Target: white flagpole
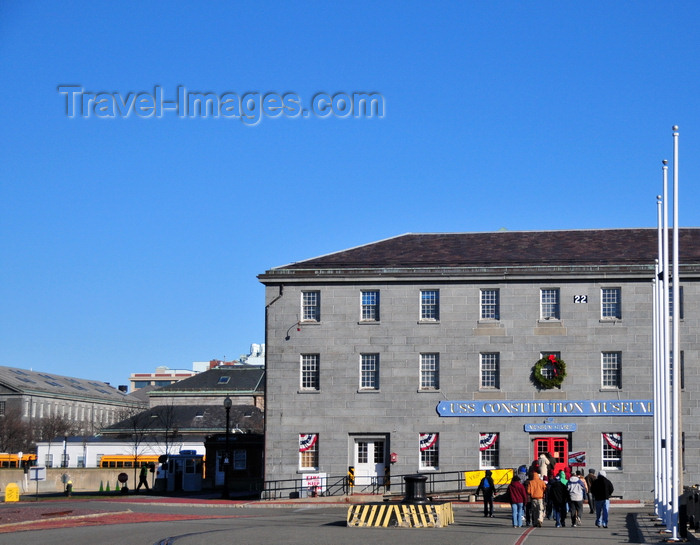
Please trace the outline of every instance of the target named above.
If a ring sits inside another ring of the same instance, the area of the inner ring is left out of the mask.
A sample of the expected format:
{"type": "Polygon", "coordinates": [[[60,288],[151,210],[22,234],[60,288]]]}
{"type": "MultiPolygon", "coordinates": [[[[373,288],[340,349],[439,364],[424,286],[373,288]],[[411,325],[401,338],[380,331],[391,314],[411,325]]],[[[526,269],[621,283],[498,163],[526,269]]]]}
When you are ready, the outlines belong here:
{"type": "Polygon", "coordinates": [[[662,429],[664,412],[663,407],[663,394],[662,323],[662,300],[663,288],[660,277],[663,247],[662,242],[662,203],[660,194],[657,198],[657,252],[658,256],[655,262],[655,273],[653,285],[654,289],[653,298],[653,348],[654,412],[653,421],[655,482],[654,487],[655,511],[659,520],[665,520],[665,506],[664,499],[665,481],[664,476],[665,470],[662,446],[662,429]]]}
{"type": "Polygon", "coordinates": [[[672,274],[673,308],[672,324],[673,334],[672,344],[673,354],[672,362],[673,366],[672,389],[672,472],[673,540],[678,539],[679,516],[679,503],[682,492],[680,488],[680,427],[679,423],[680,415],[679,407],[680,397],[680,370],[681,366],[679,344],[679,326],[681,301],[679,295],[680,291],[679,264],[679,229],[678,206],[678,126],[673,126],[673,251],[673,270],[672,274]]]}
{"type": "Polygon", "coordinates": [[[670,436],[671,426],[670,371],[669,354],[670,350],[669,303],[669,269],[670,265],[669,252],[668,219],[668,161],[663,160],[663,238],[662,242],[663,252],[662,278],[663,302],[662,324],[663,334],[662,342],[663,346],[662,362],[663,366],[663,387],[662,391],[664,410],[662,429],[662,437],[664,465],[664,522],[668,532],[672,532],[671,507],[672,490],[671,485],[671,440],[670,436]]]}
{"type": "Polygon", "coordinates": [[[659,267],[657,258],[655,265],[655,276],[652,283],[653,285],[652,313],[653,319],[652,330],[653,360],[652,364],[653,368],[653,401],[654,405],[653,426],[653,441],[654,447],[653,451],[654,471],[654,506],[657,517],[660,517],[660,477],[661,467],[660,458],[658,410],[659,404],[659,377],[658,362],[659,364],[658,349],[659,338],[658,331],[659,324],[658,309],[658,281],[659,267]]]}

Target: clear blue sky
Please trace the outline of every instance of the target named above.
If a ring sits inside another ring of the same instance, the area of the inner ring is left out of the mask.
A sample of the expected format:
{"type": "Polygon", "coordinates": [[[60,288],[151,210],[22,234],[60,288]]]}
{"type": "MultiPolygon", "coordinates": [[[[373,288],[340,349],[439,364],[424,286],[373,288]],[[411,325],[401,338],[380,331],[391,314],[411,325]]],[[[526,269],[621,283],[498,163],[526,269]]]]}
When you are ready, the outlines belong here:
{"type": "Polygon", "coordinates": [[[671,157],[671,125],[680,125],[681,225],[699,226],[700,118],[700,2],[664,2],[353,2],[341,7],[329,2],[134,2],[43,2],[6,0],[0,4],[0,88],[2,92],[0,150],[0,364],[124,384],[130,372],[151,371],[158,365],[190,369],[192,361],[237,357],[264,338],[264,290],[255,277],[269,268],[405,233],[636,227],[656,226],[655,195],[661,191],[661,159],[671,157]],[[385,98],[384,118],[264,118],[254,127],[230,118],[131,117],[68,117],[59,84],[127,97],[129,93],[152,93],[157,85],[173,100],[178,88],[211,93],[296,93],[306,104],[317,92],[377,92],[385,98]]]}

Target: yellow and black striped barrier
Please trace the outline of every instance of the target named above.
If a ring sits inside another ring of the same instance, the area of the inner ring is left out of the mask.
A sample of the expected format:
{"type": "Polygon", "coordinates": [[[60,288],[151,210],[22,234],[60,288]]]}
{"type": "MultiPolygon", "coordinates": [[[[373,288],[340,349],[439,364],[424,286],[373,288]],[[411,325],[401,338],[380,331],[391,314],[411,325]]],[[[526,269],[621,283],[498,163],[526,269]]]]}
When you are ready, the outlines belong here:
{"type": "Polygon", "coordinates": [[[454,522],[454,514],[451,502],[442,502],[438,503],[418,504],[376,503],[352,505],[348,508],[347,521],[347,527],[400,527],[423,528],[438,528],[446,526],[454,522]]]}

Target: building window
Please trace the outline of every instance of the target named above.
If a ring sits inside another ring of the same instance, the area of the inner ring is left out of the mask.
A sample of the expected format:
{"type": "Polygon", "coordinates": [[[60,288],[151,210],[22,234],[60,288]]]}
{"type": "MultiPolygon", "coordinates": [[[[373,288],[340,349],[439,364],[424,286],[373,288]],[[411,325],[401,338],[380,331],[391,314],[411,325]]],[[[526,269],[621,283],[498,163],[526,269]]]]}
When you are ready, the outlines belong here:
{"type": "Polygon", "coordinates": [[[244,449],[234,449],[233,454],[233,470],[247,470],[247,451],[244,449]]]}
{"type": "Polygon", "coordinates": [[[360,363],[361,367],[360,372],[360,389],[365,390],[379,390],[379,354],[362,354],[360,363]]]}
{"type": "Polygon", "coordinates": [[[482,320],[500,320],[500,308],[499,289],[481,289],[481,309],[480,316],[482,320]]]}
{"type": "Polygon", "coordinates": [[[369,450],[369,443],[365,441],[359,441],[355,444],[357,444],[357,462],[360,464],[365,464],[369,463],[369,458],[368,454],[369,450]]]}
{"type": "Polygon", "coordinates": [[[420,390],[435,390],[439,389],[439,354],[435,353],[420,354],[420,390]]]}
{"type": "Polygon", "coordinates": [[[556,320],[560,319],[559,288],[549,288],[547,289],[541,289],[541,319],[545,320],[556,319],[556,320]]]}
{"type": "MultiPolygon", "coordinates": [[[[673,387],[675,373],[674,370],[674,360],[673,353],[672,349],[669,353],[669,387],[673,387]]],[[[685,368],[684,363],[684,351],[680,350],[680,370],[679,368],[680,375],[680,386],[683,390],[685,386],[684,375],[685,368]]]]}
{"type": "Polygon", "coordinates": [[[318,434],[299,434],[299,470],[318,470],[319,466],[318,447],[318,434]]]}
{"type": "Polygon", "coordinates": [[[421,305],[420,310],[420,319],[426,321],[439,321],[439,290],[421,290],[420,294],[421,298],[420,301],[421,305]]]}
{"type": "Polygon", "coordinates": [[[6,406],[6,402],[4,401],[0,401],[0,416],[5,416],[6,406]]]}
{"type": "Polygon", "coordinates": [[[621,389],[621,352],[602,352],[602,387],[606,388],[621,389]]]}
{"type": "Polygon", "coordinates": [[[439,470],[439,433],[421,433],[419,436],[420,460],[419,470],[439,470]]]}
{"type": "Polygon", "coordinates": [[[621,288],[603,288],[601,291],[601,314],[603,319],[622,319],[621,310],[621,288]]]}
{"type": "Polygon", "coordinates": [[[498,441],[499,437],[498,433],[480,433],[479,445],[480,455],[480,469],[493,469],[498,467],[499,463],[499,448],[498,441]]]}
{"type": "Polygon", "coordinates": [[[319,390],[319,374],[320,367],[319,363],[320,357],[318,354],[305,354],[301,356],[301,390],[311,390],[315,391],[319,390]]]}
{"type": "MultiPolygon", "coordinates": [[[[548,363],[541,368],[541,373],[544,378],[550,379],[554,378],[554,366],[550,363],[548,363]]],[[[540,352],[540,359],[549,358],[550,355],[554,355],[557,359],[561,359],[560,352],[540,352]]]]}
{"type": "Polygon", "coordinates": [[[602,464],[604,469],[609,469],[622,470],[622,434],[618,432],[619,433],[602,433],[602,464]]]}
{"type": "Polygon", "coordinates": [[[361,321],[380,321],[379,306],[379,291],[361,291],[361,321]]]}
{"type": "Polygon", "coordinates": [[[500,386],[499,381],[500,359],[499,353],[480,353],[481,381],[480,387],[486,389],[498,389],[500,386]]]}
{"type": "Polygon", "coordinates": [[[320,291],[307,291],[302,293],[302,313],[301,311],[302,321],[310,322],[320,322],[320,291]]]}
{"type": "MultiPolygon", "coordinates": [[[[370,447],[369,449],[370,441],[356,441],[357,451],[357,462],[361,464],[366,464],[370,463],[369,454],[370,447]]],[[[377,464],[385,464],[384,441],[376,441],[372,442],[373,448],[372,446],[373,456],[372,463],[377,464]]]]}
{"type": "Polygon", "coordinates": [[[45,466],[48,468],[52,468],[53,466],[53,454],[46,454],[45,459],[45,466]]]}
{"type": "MultiPolygon", "coordinates": [[[[679,312],[679,319],[684,319],[683,286],[679,286],[679,297],[680,301],[679,312]]],[[[673,287],[671,284],[669,287],[669,318],[672,319],[673,315],[673,308],[674,303],[673,296],[673,287]]]]}

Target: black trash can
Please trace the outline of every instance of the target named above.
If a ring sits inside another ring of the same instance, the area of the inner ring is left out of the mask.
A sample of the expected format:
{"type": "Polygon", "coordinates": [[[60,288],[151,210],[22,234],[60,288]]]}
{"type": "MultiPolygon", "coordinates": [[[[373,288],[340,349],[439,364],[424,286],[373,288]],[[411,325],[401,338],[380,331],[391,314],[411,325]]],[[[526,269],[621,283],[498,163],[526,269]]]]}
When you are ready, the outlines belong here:
{"type": "Polygon", "coordinates": [[[423,475],[410,475],[404,477],[406,489],[406,494],[402,503],[411,504],[422,504],[429,503],[425,495],[425,484],[427,480],[427,477],[423,475]]]}

